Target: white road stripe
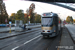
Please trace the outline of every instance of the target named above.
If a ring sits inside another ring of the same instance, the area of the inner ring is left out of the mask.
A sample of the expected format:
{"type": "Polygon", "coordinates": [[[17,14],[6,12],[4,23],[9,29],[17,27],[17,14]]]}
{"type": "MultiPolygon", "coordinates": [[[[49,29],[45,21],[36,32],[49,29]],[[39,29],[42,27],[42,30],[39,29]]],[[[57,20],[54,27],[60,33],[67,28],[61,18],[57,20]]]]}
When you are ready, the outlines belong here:
{"type": "Polygon", "coordinates": [[[14,50],[30,42],[43,35],[40,35],[36,37],[28,41],[27,41],[23,44],[12,49],[13,50],[14,50]]]}
{"type": "Polygon", "coordinates": [[[16,47],[11,50],[16,50],[14,49],[19,48],[19,46],[16,47]]]}

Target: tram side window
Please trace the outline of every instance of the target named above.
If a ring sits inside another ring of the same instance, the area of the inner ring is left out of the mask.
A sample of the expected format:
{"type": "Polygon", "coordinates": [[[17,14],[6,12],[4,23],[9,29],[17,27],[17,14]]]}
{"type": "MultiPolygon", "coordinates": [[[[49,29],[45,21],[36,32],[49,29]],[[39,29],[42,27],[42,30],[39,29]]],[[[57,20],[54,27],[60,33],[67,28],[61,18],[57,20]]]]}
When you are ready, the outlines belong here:
{"type": "Polygon", "coordinates": [[[58,18],[56,16],[54,19],[54,24],[57,25],[58,23],[58,18]]]}

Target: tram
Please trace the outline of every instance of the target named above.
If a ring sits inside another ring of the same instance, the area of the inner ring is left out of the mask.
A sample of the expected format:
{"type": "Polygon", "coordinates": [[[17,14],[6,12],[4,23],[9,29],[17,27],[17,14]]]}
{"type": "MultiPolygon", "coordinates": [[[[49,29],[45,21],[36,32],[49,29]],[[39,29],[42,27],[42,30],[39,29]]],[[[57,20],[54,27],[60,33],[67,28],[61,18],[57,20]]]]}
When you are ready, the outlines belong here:
{"type": "Polygon", "coordinates": [[[41,33],[43,36],[43,37],[47,36],[48,37],[53,37],[58,35],[60,30],[61,30],[61,20],[59,20],[59,18],[57,14],[55,13],[49,12],[51,13],[43,13],[41,17],[41,29],[42,29],[41,33]]]}

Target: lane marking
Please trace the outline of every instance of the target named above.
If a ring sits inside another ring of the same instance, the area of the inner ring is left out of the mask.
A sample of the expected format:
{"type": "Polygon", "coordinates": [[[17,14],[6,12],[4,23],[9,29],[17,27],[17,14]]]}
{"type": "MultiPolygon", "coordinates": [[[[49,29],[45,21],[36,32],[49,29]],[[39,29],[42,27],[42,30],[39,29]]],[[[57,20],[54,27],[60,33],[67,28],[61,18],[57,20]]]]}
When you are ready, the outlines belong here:
{"type": "Polygon", "coordinates": [[[23,44],[12,49],[13,50],[14,50],[30,42],[36,39],[41,36],[43,35],[40,35],[36,37],[28,41],[27,41],[23,44]]]}

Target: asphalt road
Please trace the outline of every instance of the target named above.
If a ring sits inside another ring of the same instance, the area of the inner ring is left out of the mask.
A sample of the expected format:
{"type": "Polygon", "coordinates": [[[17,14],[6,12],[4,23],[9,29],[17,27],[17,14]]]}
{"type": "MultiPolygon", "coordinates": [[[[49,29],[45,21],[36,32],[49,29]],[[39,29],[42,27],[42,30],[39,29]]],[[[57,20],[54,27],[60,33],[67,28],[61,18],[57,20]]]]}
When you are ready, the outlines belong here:
{"type": "Polygon", "coordinates": [[[41,34],[40,35],[41,31],[41,28],[40,28],[36,31],[24,34],[17,36],[16,36],[9,38],[1,40],[0,41],[0,50],[57,50],[56,46],[60,45],[59,44],[61,35],[60,34],[57,36],[53,38],[45,38],[45,40],[41,34]]]}
{"type": "MultiPolygon", "coordinates": [[[[58,49],[59,50],[75,50],[75,45],[70,35],[70,33],[66,27],[63,27],[62,32],[62,34],[60,44],[58,47],[57,45],[58,49]]],[[[67,26],[69,26],[68,24],[67,26]]]]}

